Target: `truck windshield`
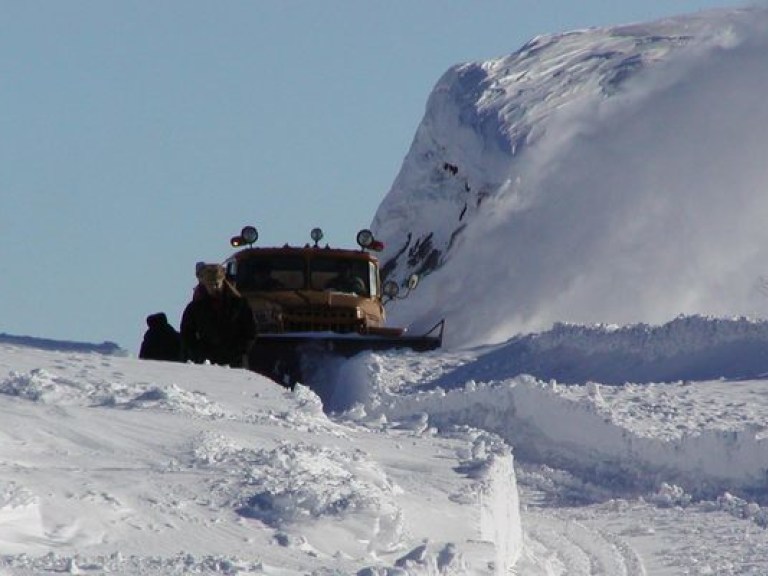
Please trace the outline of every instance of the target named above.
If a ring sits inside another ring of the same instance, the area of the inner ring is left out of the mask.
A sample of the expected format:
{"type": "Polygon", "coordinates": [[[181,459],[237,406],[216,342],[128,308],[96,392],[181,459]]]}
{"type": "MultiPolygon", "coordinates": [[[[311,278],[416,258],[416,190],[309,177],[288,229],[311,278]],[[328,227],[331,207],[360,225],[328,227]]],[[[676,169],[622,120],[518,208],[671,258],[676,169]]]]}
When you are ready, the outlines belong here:
{"type": "Polygon", "coordinates": [[[298,256],[272,256],[270,257],[254,257],[238,261],[236,285],[239,290],[251,291],[274,291],[303,289],[306,284],[304,259],[298,256]]]}
{"type": "Polygon", "coordinates": [[[310,263],[310,288],[314,290],[330,290],[355,294],[366,297],[371,295],[369,264],[368,260],[347,258],[313,257],[310,263]]]}

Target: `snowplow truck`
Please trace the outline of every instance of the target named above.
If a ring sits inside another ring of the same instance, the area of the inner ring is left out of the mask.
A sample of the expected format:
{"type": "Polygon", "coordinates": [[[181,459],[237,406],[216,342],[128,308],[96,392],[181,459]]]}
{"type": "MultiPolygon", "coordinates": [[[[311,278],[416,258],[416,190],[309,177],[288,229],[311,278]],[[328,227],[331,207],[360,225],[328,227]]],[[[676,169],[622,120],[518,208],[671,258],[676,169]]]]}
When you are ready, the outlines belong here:
{"type": "Polygon", "coordinates": [[[361,230],[357,235],[358,249],[342,249],[319,245],[324,235],[318,227],[311,231],[312,243],[304,246],[256,247],[258,232],[254,226],[246,226],[230,240],[231,247],[239,249],[223,263],[228,279],[249,303],[257,326],[257,336],[248,356],[248,367],[287,386],[306,381],[307,360],[330,354],[350,357],[362,351],[406,348],[418,351],[432,350],[441,346],[444,322],[440,321],[426,334],[411,336],[405,329],[385,326],[385,302],[406,296],[417,284],[418,278],[414,276],[409,279],[404,296],[396,282],[382,283],[379,272],[379,261],[373,253],[384,248],[369,230],[361,230]]]}

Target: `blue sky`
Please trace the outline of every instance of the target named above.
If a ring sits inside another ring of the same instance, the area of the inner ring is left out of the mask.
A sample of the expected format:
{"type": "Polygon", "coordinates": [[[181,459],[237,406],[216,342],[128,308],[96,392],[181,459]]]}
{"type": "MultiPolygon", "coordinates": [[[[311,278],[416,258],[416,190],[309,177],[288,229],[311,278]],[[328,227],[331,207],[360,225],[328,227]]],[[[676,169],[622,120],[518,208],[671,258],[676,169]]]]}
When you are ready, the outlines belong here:
{"type": "Polygon", "coordinates": [[[510,54],[533,36],[579,28],[643,21],[718,6],[738,6],[742,2],[686,1],[449,1],[250,1],[204,2],[189,0],[139,2],[0,0],[0,240],[3,252],[0,332],[89,342],[113,341],[135,353],[145,328],[145,315],[164,310],[175,326],[194,286],[194,262],[223,260],[229,253],[228,239],[246,223],[258,226],[263,244],[304,243],[311,227],[322,226],[331,245],[352,245],[356,230],[367,226],[395,178],[423,114],[431,88],[446,69],[455,64],[510,54]]]}

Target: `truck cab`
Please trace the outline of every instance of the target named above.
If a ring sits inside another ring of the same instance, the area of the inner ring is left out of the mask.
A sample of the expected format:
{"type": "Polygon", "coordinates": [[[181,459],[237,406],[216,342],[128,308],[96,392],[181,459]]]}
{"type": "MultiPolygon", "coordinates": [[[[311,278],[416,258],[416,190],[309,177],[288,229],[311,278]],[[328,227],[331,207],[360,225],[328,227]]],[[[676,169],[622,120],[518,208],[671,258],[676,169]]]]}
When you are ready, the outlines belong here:
{"type": "MultiPolygon", "coordinates": [[[[322,332],[369,334],[400,334],[402,330],[384,328],[386,319],[378,259],[369,251],[377,247],[370,231],[364,230],[358,234],[359,250],[341,249],[318,245],[323,233],[318,228],[311,233],[315,243],[299,247],[286,245],[282,247],[253,247],[252,243],[232,255],[224,264],[228,279],[249,302],[260,334],[269,333],[322,332]]],[[[247,227],[230,242],[237,247],[255,234],[247,227]]]]}

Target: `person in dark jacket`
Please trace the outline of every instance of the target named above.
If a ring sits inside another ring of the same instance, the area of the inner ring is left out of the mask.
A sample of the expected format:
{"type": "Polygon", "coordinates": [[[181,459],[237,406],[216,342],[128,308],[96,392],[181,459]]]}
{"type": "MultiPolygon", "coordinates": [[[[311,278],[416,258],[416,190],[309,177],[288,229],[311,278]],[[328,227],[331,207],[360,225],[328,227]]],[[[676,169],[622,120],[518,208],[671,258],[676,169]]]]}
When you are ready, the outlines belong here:
{"type": "Polygon", "coordinates": [[[148,328],[144,335],[139,354],[139,358],[146,359],[172,361],[181,361],[181,341],[180,336],[176,329],[169,324],[165,313],[160,312],[147,316],[146,321],[148,328]]]}
{"type": "Polygon", "coordinates": [[[247,352],[255,337],[256,328],[252,312],[247,302],[226,279],[224,268],[217,264],[205,264],[197,266],[196,272],[199,283],[194,292],[193,298],[183,312],[181,323],[182,355],[184,360],[199,363],[209,362],[215,364],[242,367],[246,365],[247,352]]]}

